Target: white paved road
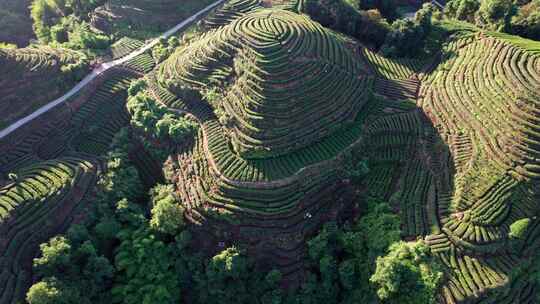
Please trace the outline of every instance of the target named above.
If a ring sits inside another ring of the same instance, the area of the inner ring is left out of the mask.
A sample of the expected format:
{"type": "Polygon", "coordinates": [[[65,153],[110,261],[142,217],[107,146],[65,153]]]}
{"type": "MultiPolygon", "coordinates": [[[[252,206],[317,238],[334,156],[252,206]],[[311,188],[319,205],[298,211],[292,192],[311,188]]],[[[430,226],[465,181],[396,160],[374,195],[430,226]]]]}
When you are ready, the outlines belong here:
{"type": "Polygon", "coordinates": [[[24,125],[28,123],[69,99],[76,94],[98,76],[111,68],[122,64],[147,51],[159,43],[159,38],[168,38],[177,32],[183,29],[201,16],[225,1],[226,0],[218,0],[187,19],[183,21],[164,33],[159,37],[146,44],[139,49],[134,51],[126,56],[113,61],[101,64],[96,68],[72,89],[62,96],[41,107],[34,112],[27,116],[18,120],[6,128],[0,131],[0,139],[4,138],[24,125]]]}

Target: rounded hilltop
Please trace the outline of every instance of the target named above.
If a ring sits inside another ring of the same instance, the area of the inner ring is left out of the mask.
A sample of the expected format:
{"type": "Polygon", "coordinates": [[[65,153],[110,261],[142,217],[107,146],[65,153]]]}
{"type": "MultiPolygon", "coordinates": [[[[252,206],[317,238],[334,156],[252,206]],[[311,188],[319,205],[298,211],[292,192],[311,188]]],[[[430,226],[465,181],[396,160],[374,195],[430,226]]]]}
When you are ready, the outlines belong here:
{"type": "Polygon", "coordinates": [[[187,98],[194,95],[208,100],[224,126],[235,150],[244,158],[265,158],[283,155],[310,145],[340,128],[348,122],[352,122],[364,103],[365,90],[368,80],[342,38],[305,16],[282,10],[272,9],[257,11],[238,19],[226,26],[210,32],[186,48],[181,48],[161,65],[158,74],[160,84],[181,98],[187,98]]]}

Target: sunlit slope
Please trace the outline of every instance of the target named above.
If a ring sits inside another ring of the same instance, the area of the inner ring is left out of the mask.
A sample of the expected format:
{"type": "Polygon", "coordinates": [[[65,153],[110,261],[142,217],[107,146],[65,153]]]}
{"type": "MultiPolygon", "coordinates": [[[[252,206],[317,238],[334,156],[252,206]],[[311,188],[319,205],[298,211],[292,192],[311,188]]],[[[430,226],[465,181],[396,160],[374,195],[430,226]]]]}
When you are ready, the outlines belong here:
{"type": "Polygon", "coordinates": [[[210,32],[203,38],[174,54],[160,67],[158,81],[180,97],[187,88],[202,91],[210,87],[217,87],[222,96],[212,104],[226,126],[235,150],[246,158],[261,158],[285,154],[309,145],[331,134],[348,122],[352,122],[364,104],[368,81],[353,55],[341,38],[306,17],[289,12],[278,11],[262,11],[248,15],[214,32],[210,32]]]}
{"type": "Polygon", "coordinates": [[[237,19],[257,10],[268,8],[288,10],[294,12],[300,12],[303,4],[304,0],[232,0],[226,2],[224,5],[208,16],[204,21],[205,25],[211,28],[216,28],[228,24],[237,19]]]}

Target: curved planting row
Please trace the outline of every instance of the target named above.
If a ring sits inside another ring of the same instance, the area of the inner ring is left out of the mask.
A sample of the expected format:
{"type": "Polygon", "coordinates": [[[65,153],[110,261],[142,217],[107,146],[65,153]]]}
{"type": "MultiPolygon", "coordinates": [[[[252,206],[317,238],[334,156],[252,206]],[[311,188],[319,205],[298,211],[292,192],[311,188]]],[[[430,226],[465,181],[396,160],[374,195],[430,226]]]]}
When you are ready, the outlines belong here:
{"type": "Polygon", "coordinates": [[[2,74],[7,75],[13,75],[28,73],[43,72],[47,73],[60,71],[63,65],[78,64],[86,60],[86,57],[81,53],[67,49],[47,47],[43,46],[38,48],[1,49],[0,50],[0,61],[2,74]]]}
{"type": "Polygon", "coordinates": [[[523,161],[528,164],[515,170],[529,177],[535,177],[538,169],[535,160],[539,156],[538,133],[540,89],[539,68],[534,63],[537,57],[494,38],[482,38],[461,48],[444,63],[445,69],[440,68],[429,78],[430,84],[423,93],[424,108],[448,131],[454,133],[460,129],[470,130],[478,136],[480,146],[503,167],[510,166],[516,161],[523,161]]]}
{"type": "Polygon", "coordinates": [[[204,21],[205,25],[210,28],[217,28],[228,24],[250,13],[260,9],[269,8],[285,10],[298,13],[301,12],[304,5],[304,0],[232,0],[226,2],[223,6],[207,17],[204,21]]]}
{"type": "Polygon", "coordinates": [[[334,170],[322,169],[316,174],[291,183],[272,187],[252,188],[250,184],[230,183],[214,174],[206,156],[204,133],[202,129],[192,145],[186,147],[171,164],[174,171],[173,178],[182,201],[186,208],[186,216],[190,222],[194,224],[194,232],[211,244],[243,242],[269,263],[280,269],[287,279],[302,272],[302,260],[305,254],[303,245],[307,237],[315,232],[321,222],[330,219],[337,214],[336,209],[343,208],[341,200],[337,199],[344,192],[335,186],[340,175],[335,165],[329,168],[334,170]]]}
{"type": "Polygon", "coordinates": [[[31,283],[32,259],[37,252],[40,244],[65,227],[67,223],[72,221],[72,215],[83,202],[87,192],[94,186],[97,169],[94,164],[86,160],[73,157],[64,157],[59,159],[42,162],[22,169],[17,172],[15,181],[0,190],[0,269],[0,281],[5,288],[0,288],[0,303],[13,303],[17,299],[23,298],[24,294],[31,283]]]}
{"type": "MultiPolygon", "coordinates": [[[[319,170],[317,166],[331,167],[331,161],[336,158],[359,140],[361,128],[359,120],[352,125],[318,142],[285,155],[273,158],[263,159],[245,159],[240,156],[230,147],[228,138],[224,133],[223,128],[211,111],[209,107],[197,101],[194,105],[188,105],[187,111],[194,115],[201,123],[204,136],[205,155],[216,174],[222,178],[231,182],[257,188],[264,188],[266,184],[271,188],[275,185],[288,184],[300,177],[304,177],[315,171],[319,170]]],[[[160,96],[155,91],[152,96],[160,96]]],[[[150,85],[151,89],[156,85],[150,85]]]]}
{"type": "Polygon", "coordinates": [[[361,51],[363,60],[369,65],[374,74],[387,79],[406,79],[421,71],[427,62],[422,60],[404,58],[402,59],[390,59],[380,55],[364,47],[361,51]]]}
{"type": "Polygon", "coordinates": [[[339,37],[303,16],[280,10],[269,10],[250,14],[235,21],[229,25],[209,34],[185,51],[176,53],[160,67],[158,78],[161,84],[179,95],[188,87],[200,90],[207,86],[225,87],[219,100],[212,103],[221,121],[225,121],[235,150],[245,158],[262,158],[279,156],[309,145],[331,134],[348,122],[352,122],[366,101],[366,95],[371,85],[369,79],[360,74],[360,67],[339,37]]]}
{"type": "MultiPolygon", "coordinates": [[[[56,134],[63,131],[68,125],[63,121],[57,121],[45,125],[32,131],[32,133],[25,137],[12,143],[2,147],[2,152],[0,156],[0,174],[6,175],[7,173],[37,161],[38,157],[42,159],[47,159],[48,153],[40,153],[44,146],[46,140],[52,138],[56,134]]],[[[63,142],[60,146],[66,146],[63,142]]]]}
{"type": "Polygon", "coordinates": [[[142,54],[141,54],[126,62],[122,65],[127,68],[140,73],[148,73],[153,70],[155,66],[155,62],[153,58],[149,53],[150,52],[146,52],[142,54]]]}
{"type": "Polygon", "coordinates": [[[88,99],[77,111],[74,115],[71,121],[72,129],[76,133],[71,143],[75,150],[96,155],[102,154],[106,152],[115,134],[123,127],[129,123],[129,117],[125,107],[127,96],[127,90],[131,82],[137,75],[131,72],[123,70],[115,70],[108,78],[88,99]]]}
{"type": "Polygon", "coordinates": [[[441,303],[534,303],[534,287],[525,280],[512,276],[512,272],[520,263],[519,257],[509,254],[511,225],[520,219],[532,217],[536,213],[539,198],[536,189],[538,185],[538,158],[540,147],[538,123],[540,119],[540,86],[538,56],[500,40],[479,33],[474,36],[454,40],[449,43],[441,64],[425,79],[420,91],[418,102],[437,129],[448,148],[450,160],[446,174],[436,175],[438,233],[430,235],[425,239],[433,250],[451,271],[441,293],[441,303]],[[449,180],[444,177],[447,173],[453,174],[449,180]],[[446,188],[445,183],[450,184],[450,189],[446,188]]]}
{"type": "Polygon", "coordinates": [[[205,25],[211,28],[216,28],[230,23],[236,19],[239,18],[245,14],[261,7],[262,0],[232,0],[226,2],[222,7],[218,9],[207,17],[204,21],[205,25]]]}
{"type": "Polygon", "coordinates": [[[123,57],[140,48],[144,45],[144,42],[143,42],[139,40],[127,37],[123,37],[112,45],[111,45],[110,49],[112,58],[114,59],[118,59],[123,57]]]}
{"type": "Polygon", "coordinates": [[[31,113],[45,103],[60,96],[85,75],[88,69],[88,61],[85,55],[76,51],[46,47],[35,48],[9,49],[0,49],[0,75],[4,75],[0,79],[0,112],[4,114],[0,119],[0,130],[18,119],[31,113]]]}

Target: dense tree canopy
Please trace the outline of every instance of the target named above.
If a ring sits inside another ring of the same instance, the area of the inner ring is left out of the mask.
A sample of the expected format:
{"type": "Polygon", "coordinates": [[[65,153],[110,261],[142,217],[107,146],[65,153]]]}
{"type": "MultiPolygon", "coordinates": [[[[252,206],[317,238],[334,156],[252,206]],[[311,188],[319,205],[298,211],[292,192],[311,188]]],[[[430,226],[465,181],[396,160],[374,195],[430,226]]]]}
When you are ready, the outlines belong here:
{"type": "Polygon", "coordinates": [[[536,40],[540,40],[540,0],[526,1],[496,0],[450,0],[445,7],[445,13],[448,17],[470,22],[485,29],[505,32],[536,40]]]}
{"type": "Polygon", "coordinates": [[[131,125],[140,130],[154,139],[161,140],[172,140],[179,143],[183,141],[194,134],[197,128],[197,124],[180,114],[172,112],[162,105],[161,105],[145,93],[140,91],[139,87],[143,85],[139,83],[135,83],[133,88],[129,90],[132,93],[136,92],[136,95],[129,96],[127,107],[131,115],[131,125]]]}
{"type": "Polygon", "coordinates": [[[400,239],[400,218],[393,214],[387,204],[374,199],[369,199],[365,214],[357,221],[342,228],[333,223],[326,224],[320,232],[308,242],[308,252],[311,265],[307,280],[303,285],[299,293],[291,297],[300,303],[370,303],[376,300],[377,296],[373,285],[369,281],[370,277],[375,271],[375,262],[376,258],[385,254],[389,246],[400,239]]]}
{"type": "Polygon", "coordinates": [[[151,193],[153,206],[151,210],[151,216],[150,225],[152,229],[166,234],[175,235],[180,231],[184,224],[184,210],[181,204],[177,200],[173,192],[174,190],[172,185],[158,185],[152,189],[151,193]]]}
{"type": "Polygon", "coordinates": [[[94,8],[104,3],[102,0],[36,0],[32,2],[31,11],[31,16],[33,20],[33,25],[36,35],[41,42],[48,43],[58,43],[65,47],[84,50],[89,49],[103,49],[109,46],[111,39],[93,28],[87,23],[88,13],[94,8]]]}
{"type": "Polygon", "coordinates": [[[370,281],[377,285],[377,294],[381,300],[385,303],[422,304],[436,303],[436,293],[442,278],[442,270],[429,254],[429,247],[420,241],[412,243],[401,242],[395,243],[391,246],[387,255],[377,258],[376,270],[370,281]]]}

